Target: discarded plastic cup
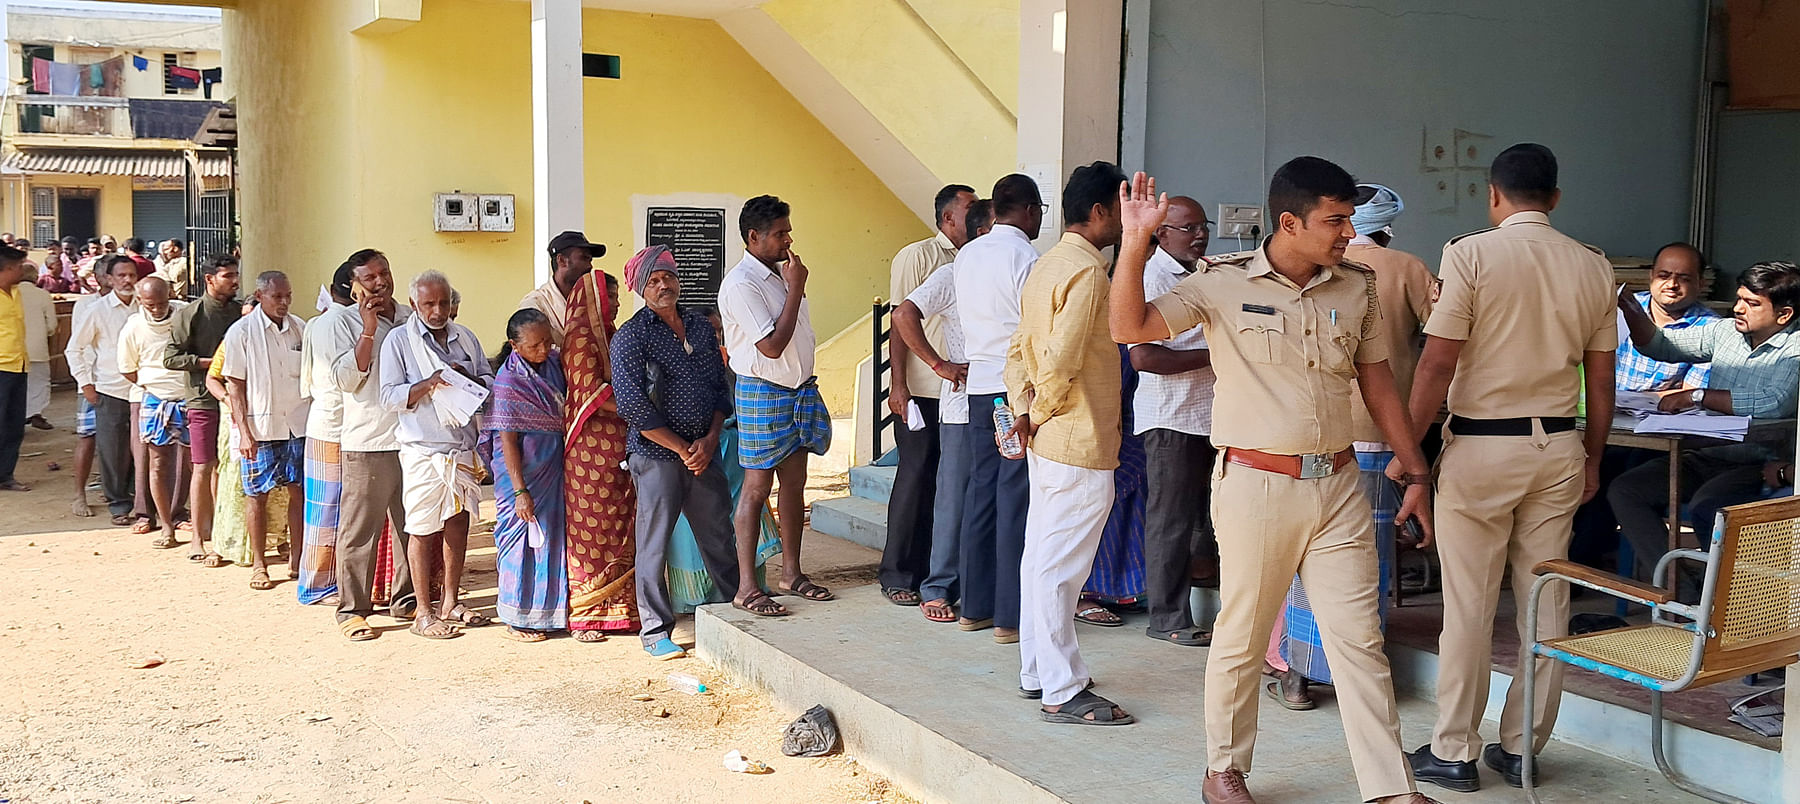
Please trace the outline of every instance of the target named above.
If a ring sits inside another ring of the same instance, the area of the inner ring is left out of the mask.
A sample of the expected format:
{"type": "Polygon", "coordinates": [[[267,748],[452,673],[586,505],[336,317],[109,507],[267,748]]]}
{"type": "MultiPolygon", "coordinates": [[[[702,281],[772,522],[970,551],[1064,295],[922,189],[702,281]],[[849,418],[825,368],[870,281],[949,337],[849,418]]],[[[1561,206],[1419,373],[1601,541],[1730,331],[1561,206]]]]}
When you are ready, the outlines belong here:
{"type": "Polygon", "coordinates": [[[770,769],[765,763],[747,758],[738,750],[734,749],[726,754],[723,760],[724,767],[731,772],[751,774],[762,774],[769,773],[770,769]]]}
{"type": "Polygon", "coordinates": [[[665,678],[673,689],[692,695],[701,694],[708,692],[708,687],[696,677],[685,673],[671,673],[665,678]]]}

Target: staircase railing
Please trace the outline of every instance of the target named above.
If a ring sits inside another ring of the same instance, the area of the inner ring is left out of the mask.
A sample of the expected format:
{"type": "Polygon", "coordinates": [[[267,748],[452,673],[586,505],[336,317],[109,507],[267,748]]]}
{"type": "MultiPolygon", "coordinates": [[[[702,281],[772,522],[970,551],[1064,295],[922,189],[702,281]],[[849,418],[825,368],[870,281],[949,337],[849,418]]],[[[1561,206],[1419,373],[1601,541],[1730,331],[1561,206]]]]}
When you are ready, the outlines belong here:
{"type": "Polygon", "coordinates": [[[891,313],[894,307],[876,296],[872,308],[872,372],[873,402],[870,413],[872,440],[872,453],[870,464],[884,456],[883,433],[889,427],[898,425],[899,419],[889,411],[888,401],[890,397],[890,371],[892,364],[887,347],[891,337],[891,313]]]}

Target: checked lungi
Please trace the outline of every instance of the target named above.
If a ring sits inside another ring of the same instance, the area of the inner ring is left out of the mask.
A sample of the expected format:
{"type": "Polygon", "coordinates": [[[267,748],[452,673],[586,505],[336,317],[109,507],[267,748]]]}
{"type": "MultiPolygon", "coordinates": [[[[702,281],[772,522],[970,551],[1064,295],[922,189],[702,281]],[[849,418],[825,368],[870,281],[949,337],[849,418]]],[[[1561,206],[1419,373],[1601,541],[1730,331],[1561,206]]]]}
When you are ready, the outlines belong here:
{"type": "Polygon", "coordinates": [[[339,506],[342,493],[342,472],[339,443],[307,438],[304,462],[304,496],[305,500],[304,537],[297,586],[297,599],[302,606],[317,603],[337,593],[335,547],[340,518],[339,506]]]}
{"type": "Polygon", "coordinates": [[[740,433],[740,464],[747,469],[771,470],[802,447],[818,455],[825,455],[830,445],[832,434],[830,415],[817,388],[816,378],[810,378],[797,390],[756,378],[739,375],[735,390],[735,404],[740,433]]]}
{"type": "Polygon", "coordinates": [[[241,462],[241,477],[245,496],[263,496],[280,487],[300,484],[303,478],[304,448],[305,438],[293,438],[280,441],[261,441],[253,459],[241,462]]]}
{"type": "Polygon", "coordinates": [[[187,444],[188,439],[185,402],[178,400],[162,400],[146,392],[140,406],[139,435],[143,443],[155,446],[167,446],[174,443],[187,444]]]}

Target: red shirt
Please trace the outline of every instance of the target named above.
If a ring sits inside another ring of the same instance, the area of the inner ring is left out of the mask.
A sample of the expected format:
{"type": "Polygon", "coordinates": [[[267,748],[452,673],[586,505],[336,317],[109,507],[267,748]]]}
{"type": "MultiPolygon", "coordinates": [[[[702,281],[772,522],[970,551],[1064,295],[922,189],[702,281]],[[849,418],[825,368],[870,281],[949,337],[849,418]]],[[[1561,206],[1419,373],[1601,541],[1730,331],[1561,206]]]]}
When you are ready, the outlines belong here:
{"type": "Polygon", "coordinates": [[[141,280],[152,275],[155,271],[156,267],[153,261],[141,256],[134,254],[127,254],[137,267],[137,280],[141,280]]]}

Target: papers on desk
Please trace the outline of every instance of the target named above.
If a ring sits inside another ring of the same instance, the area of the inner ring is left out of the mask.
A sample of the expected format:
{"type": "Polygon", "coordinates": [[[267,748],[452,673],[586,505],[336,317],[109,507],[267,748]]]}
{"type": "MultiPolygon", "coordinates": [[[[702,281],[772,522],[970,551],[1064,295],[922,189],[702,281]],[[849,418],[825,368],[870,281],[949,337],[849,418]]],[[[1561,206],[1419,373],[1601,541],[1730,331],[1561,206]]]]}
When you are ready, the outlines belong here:
{"type": "Polygon", "coordinates": [[[440,423],[447,427],[460,427],[468,423],[480,409],[490,393],[479,383],[452,369],[445,369],[440,375],[449,383],[432,391],[432,403],[440,423]]]}
{"type": "Polygon", "coordinates": [[[1663,434],[1700,436],[1738,442],[1744,441],[1751,421],[1750,417],[1713,414],[1696,411],[1690,411],[1678,414],[1642,414],[1633,432],[1640,434],[1663,434]]]}
{"type": "Polygon", "coordinates": [[[1618,410],[1634,414],[1657,413],[1660,399],[1660,395],[1648,392],[1628,391],[1617,391],[1615,401],[1615,405],[1618,410]]]}

